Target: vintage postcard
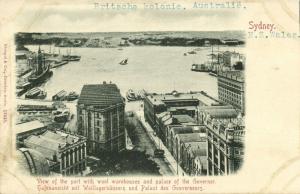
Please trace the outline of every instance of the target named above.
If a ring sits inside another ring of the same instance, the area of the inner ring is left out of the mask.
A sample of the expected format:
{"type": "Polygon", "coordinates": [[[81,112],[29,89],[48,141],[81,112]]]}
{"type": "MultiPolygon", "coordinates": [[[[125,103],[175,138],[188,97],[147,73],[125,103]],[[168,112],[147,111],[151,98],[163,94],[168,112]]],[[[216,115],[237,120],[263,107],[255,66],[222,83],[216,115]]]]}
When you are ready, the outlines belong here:
{"type": "Polygon", "coordinates": [[[47,1],[1,1],[0,13],[0,79],[0,193],[184,193],[300,193],[300,66],[300,20],[299,12],[300,0],[261,1],[257,0],[225,1],[206,0],[186,1],[133,0],[81,1],[47,1]]]}

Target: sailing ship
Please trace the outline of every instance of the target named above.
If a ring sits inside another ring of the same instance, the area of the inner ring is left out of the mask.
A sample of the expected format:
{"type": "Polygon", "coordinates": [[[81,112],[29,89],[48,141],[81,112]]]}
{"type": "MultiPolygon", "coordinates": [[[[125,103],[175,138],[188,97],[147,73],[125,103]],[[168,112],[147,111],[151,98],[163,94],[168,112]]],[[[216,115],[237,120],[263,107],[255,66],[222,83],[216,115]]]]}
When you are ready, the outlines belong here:
{"type": "Polygon", "coordinates": [[[45,59],[44,53],[43,55],[39,46],[37,61],[35,68],[32,73],[28,78],[28,81],[34,83],[39,83],[44,81],[52,72],[48,70],[50,69],[49,64],[46,64],[45,59]]]}
{"type": "Polygon", "coordinates": [[[128,58],[127,58],[123,60],[118,64],[123,65],[127,65],[128,63],[128,58]]]}

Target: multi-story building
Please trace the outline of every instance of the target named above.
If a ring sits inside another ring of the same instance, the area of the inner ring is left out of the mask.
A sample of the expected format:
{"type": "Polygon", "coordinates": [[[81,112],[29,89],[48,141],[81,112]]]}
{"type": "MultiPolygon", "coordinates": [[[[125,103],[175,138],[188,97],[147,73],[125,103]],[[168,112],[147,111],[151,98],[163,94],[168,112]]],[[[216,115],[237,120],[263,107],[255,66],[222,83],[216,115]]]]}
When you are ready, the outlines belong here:
{"type": "Polygon", "coordinates": [[[243,71],[229,71],[225,72],[219,72],[218,77],[218,94],[219,100],[225,103],[229,104],[233,106],[241,112],[243,113],[245,112],[244,85],[244,76],[243,71]]]}
{"type": "Polygon", "coordinates": [[[84,85],[81,92],[77,105],[77,118],[78,134],[82,135],[87,137],[87,150],[89,154],[95,155],[99,155],[104,152],[120,151],[124,149],[126,145],[125,136],[125,131],[124,120],[125,110],[124,112],[125,105],[123,97],[121,95],[119,90],[115,84],[108,84],[104,82],[103,84],[88,85],[84,85]]]}
{"type": "Polygon", "coordinates": [[[208,142],[207,146],[208,150],[208,175],[222,175],[231,174],[237,171],[241,166],[243,162],[244,152],[244,140],[245,132],[244,127],[243,118],[239,118],[231,120],[227,118],[227,119],[222,121],[219,119],[211,118],[213,117],[209,116],[205,118],[205,124],[207,127],[207,136],[208,142]]]}
{"type": "MultiPolygon", "coordinates": [[[[43,156],[38,158],[45,158],[42,160],[47,160],[49,166],[50,174],[75,175],[81,175],[86,168],[86,138],[81,136],[69,134],[61,131],[47,131],[40,135],[32,135],[24,140],[24,146],[41,154],[38,155],[43,156]]],[[[25,155],[27,159],[28,165],[34,167],[35,162],[33,159],[29,160],[30,153],[28,151],[28,157],[25,155]]],[[[24,148],[20,148],[21,151],[24,148]]],[[[33,170],[32,174],[35,174],[33,170]]]]}
{"type": "Polygon", "coordinates": [[[204,133],[206,132],[206,128],[205,126],[193,125],[188,126],[180,125],[171,125],[167,127],[167,136],[165,145],[169,150],[172,155],[174,155],[177,149],[176,146],[177,142],[176,137],[177,134],[181,134],[196,133],[204,133]]]}
{"type": "Polygon", "coordinates": [[[207,170],[208,166],[207,165],[208,161],[207,156],[207,139],[203,137],[203,141],[199,142],[188,142],[183,144],[181,152],[182,152],[182,160],[181,165],[185,172],[190,175],[195,176],[203,175],[207,176],[207,170]]]}
{"type": "Polygon", "coordinates": [[[193,145],[193,148],[196,148],[202,151],[203,155],[203,156],[207,156],[206,151],[206,144],[207,142],[206,133],[180,133],[175,136],[175,142],[173,156],[174,158],[181,167],[185,169],[187,173],[191,173],[191,169],[189,166],[192,162],[193,158],[188,158],[187,156],[190,148],[189,146],[193,145]]]}
{"type": "Polygon", "coordinates": [[[171,92],[173,93],[161,94],[150,94],[144,98],[144,115],[147,122],[155,129],[156,127],[157,120],[156,114],[159,114],[163,112],[169,112],[173,115],[188,115],[193,118],[197,118],[198,110],[198,106],[207,106],[217,104],[219,104],[219,102],[202,91],[200,92],[180,93],[176,91],[171,92]]]}

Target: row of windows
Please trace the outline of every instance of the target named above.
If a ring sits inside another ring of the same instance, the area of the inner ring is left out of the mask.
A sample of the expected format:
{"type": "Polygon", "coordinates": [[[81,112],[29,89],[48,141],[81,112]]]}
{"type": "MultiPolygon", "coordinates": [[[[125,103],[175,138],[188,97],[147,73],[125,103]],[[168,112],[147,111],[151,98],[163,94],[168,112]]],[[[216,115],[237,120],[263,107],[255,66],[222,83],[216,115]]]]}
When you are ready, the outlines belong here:
{"type": "Polygon", "coordinates": [[[79,151],[73,152],[69,152],[71,153],[64,155],[64,153],[61,157],[62,168],[68,168],[68,167],[73,165],[73,164],[78,162],[79,161],[80,161],[86,157],[85,152],[85,148],[83,147],[84,148],[77,150],[79,151]]]}
{"type": "Polygon", "coordinates": [[[221,101],[231,104],[235,105],[239,107],[241,107],[241,101],[239,100],[234,99],[221,96],[219,97],[221,101]]]}
{"type": "Polygon", "coordinates": [[[234,92],[225,88],[219,87],[218,89],[219,93],[224,94],[224,95],[227,94],[230,96],[237,97],[235,98],[240,98],[241,96],[240,92],[236,93],[238,92],[234,92]]]}
{"type": "Polygon", "coordinates": [[[237,89],[241,89],[242,88],[241,85],[243,85],[239,83],[235,83],[234,81],[231,81],[233,82],[227,81],[229,79],[225,79],[227,80],[221,78],[217,81],[221,84],[224,84],[228,86],[230,86],[237,89]]]}

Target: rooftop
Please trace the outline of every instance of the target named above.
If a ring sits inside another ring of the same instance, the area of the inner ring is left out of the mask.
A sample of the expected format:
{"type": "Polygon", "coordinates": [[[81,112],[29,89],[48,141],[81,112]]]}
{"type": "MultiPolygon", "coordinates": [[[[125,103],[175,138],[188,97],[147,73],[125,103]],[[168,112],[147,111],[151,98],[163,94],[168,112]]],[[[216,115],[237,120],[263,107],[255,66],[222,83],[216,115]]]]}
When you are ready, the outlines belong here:
{"type": "Polygon", "coordinates": [[[84,85],[81,91],[80,98],[79,96],[78,104],[92,105],[102,107],[104,108],[113,105],[124,102],[119,90],[116,84],[107,84],[106,83],[102,84],[84,85]]]}
{"type": "Polygon", "coordinates": [[[205,112],[209,114],[212,118],[236,118],[238,116],[238,112],[234,109],[232,108],[228,108],[230,109],[208,109],[203,112],[205,112]]]}
{"type": "Polygon", "coordinates": [[[43,105],[18,105],[17,110],[20,111],[30,111],[34,110],[39,111],[48,110],[50,111],[55,110],[55,107],[51,106],[43,105]]]}
{"type": "Polygon", "coordinates": [[[198,125],[194,126],[174,126],[170,128],[173,130],[173,131],[175,135],[177,134],[192,133],[202,133],[206,132],[206,127],[203,125],[198,125]]]}
{"type": "Polygon", "coordinates": [[[193,100],[197,101],[197,100],[207,105],[210,105],[218,103],[218,101],[204,92],[203,91],[197,92],[182,93],[175,91],[171,92],[173,93],[159,94],[150,94],[146,97],[150,100],[150,102],[155,105],[165,104],[165,102],[172,101],[189,101],[193,100]]]}
{"type": "Polygon", "coordinates": [[[17,133],[21,133],[29,131],[36,129],[45,127],[45,125],[39,121],[38,120],[34,120],[34,121],[27,122],[25,123],[17,124],[15,127],[15,129],[17,133]]]}
{"type": "Polygon", "coordinates": [[[24,141],[25,146],[36,150],[42,153],[46,158],[51,159],[54,154],[58,151],[60,147],[62,148],[67,146],[69,144],[76,143],[79,139],[79,138],[73,135],[67,134],[63,132],[55,131],[57,132],[47,131],[41,135],[35,136],[37,135],[33,135],[29,137],[25,140],[24,141]]]}
{"type": "Polygon", "coordinates": [[[176,121],[178,123],[195,123],[195,120],[191,117],[188,115],[172,115],[172,116],[176,121]]]}
{"type": "Polygon", "coordinates": [[[207,106],[203,106],[199,108],[200,110],[215,109],[233,109],[235,108],[231,105],[226,105],[228,104],[224,105],[219,105],[207,106]]]}
{"type": "Polygon", "coordinates": [[[16,151],[16,155],[17,167],[21,172],[27,175],[32,175],[49,176],[50,173],[49,164],[43,155],[39,152],[35,150],[26,148],[20,148],[20,149],[16,151]]]}
{"type": "Polygon", "coordinates": [[[174,134],[189,133],[193,133],[193,127],[190,126],[186,127],[179,127],[178,126],[170,128],[174,131],[174,134]]]}
{"type": "Polygon", "coordinates": [[[191,142],[197,142],[206,141],[206,137],[205,133],[185,133],[183,134],[177,134],[178,138],[179,138],[180,142],[184,143],[191,142]]]}
{"type": "Polygon", "coordinates": [[[218,73],[218,77],[223,77],[234,80],[242,82],[244,82],[244,75],[243,71],[241,71],[235,70],[237,71],[232,71],[220,72],[218,73]]]}

